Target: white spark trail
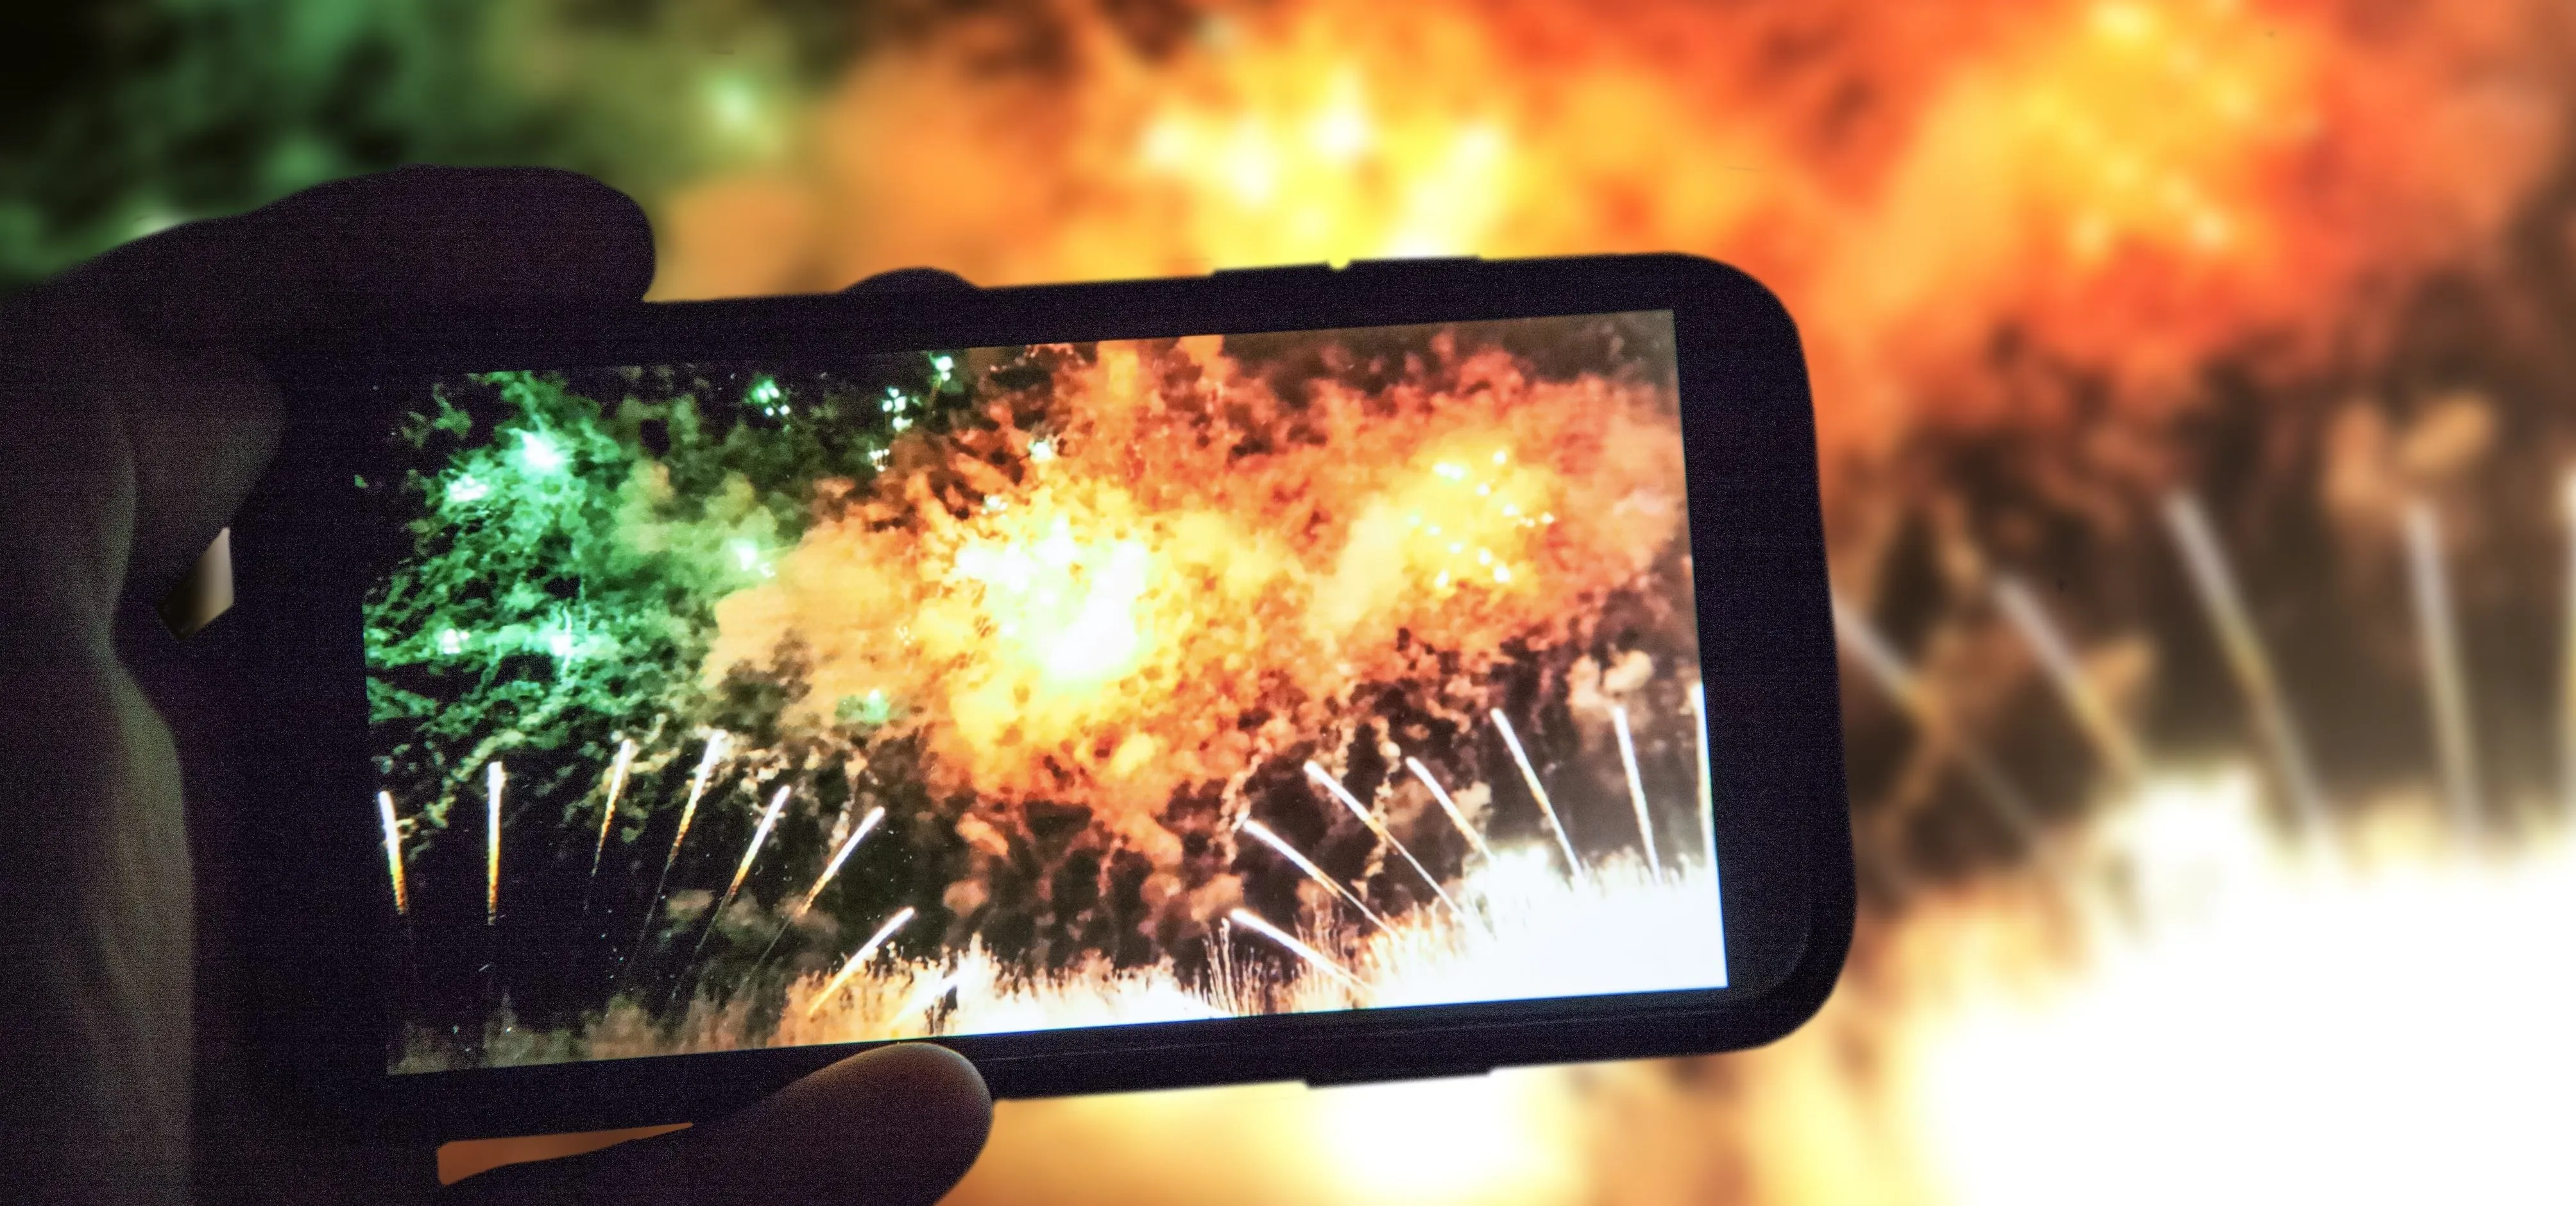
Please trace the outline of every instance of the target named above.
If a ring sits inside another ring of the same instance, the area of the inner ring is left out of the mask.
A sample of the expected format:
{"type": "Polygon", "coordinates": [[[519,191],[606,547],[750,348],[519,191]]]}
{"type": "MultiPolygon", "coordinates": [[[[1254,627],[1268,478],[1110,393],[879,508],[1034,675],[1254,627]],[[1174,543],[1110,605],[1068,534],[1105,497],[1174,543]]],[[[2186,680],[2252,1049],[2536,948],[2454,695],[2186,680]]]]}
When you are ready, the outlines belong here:
{"type": "Polygon", "coordinates": [[[690,957],[690,962],[694,964],[726,910],[737,896],[757,856],[791,794],[792,786],[781,785],[757,826],[746,852],[721,899],[709,913],[706,924],[690,957]]]}
{"type": "Polygon", "coordinates": [[[784,932],[809,911],[824,889],[863,840],[884,819],[885,811],[882,807],[874,807],[864,816],[859,824],[834,853],[824,870],[790,915],[780,924],[754,966],[755,973],[765,961],[784,932]]]}
{"type": "Polygon", "coordinates": [[[1613,705],[1611,713],[1626,780],[1648,863],[1654,878],[1660,882],[1664,877],[1663,867],[1657,848],[1649,808],[1643,785],[1626,708],[1622,705],[1613,705]]]}
{"type": "Polygon", "coordinates": [[[2419,499],[2406,507],[2403,534],[2414,606],[2430,690],[2430,715],[2447,800],[2457,832],[2474,839],[2481,829],[2481,805],[2465,673],[2460,652],[2458,632],[2444,570],[2438,521],[2430,506],[2419,499]]]}
{"type": "Polygon", "coordinates": [[[1310,781],[1323,788],[1366,826],[1373,834],[1393,848],[1417,873],[1443,903],[1456,911],[1459,907],[1437,880],[1411,853],[1383,822],[1357,800],[1338,779],[1311,760],[1304,763],[1304,770],[1310,781]]]}
{"type": "Polygon", "coordinates": [[[810,1019],[841,990],[872,955],[889,939],[915,916],[916,910],[907,905],[891,917],[855,952],[810,1003],[805,1016],[810,1019]]]}
{"type": "Polygon", "coordinates": [[[497,925],[501,867],[501,839],[503,798],[507,774],[502,763],[496,760],[487,765],[487,928],[497,925]]]}
{"type": "Polygon", "coordinates": [[[723,904],[728,905],[737,895],[762,847],[773,828],[793,788],[781,785],[761,819],[723,898],[723,904]]]}
{"type": "Polygon", "coordinates": [[[1493,853],[1483,837],[1470,824],[1453,799],[1437,781],[1425,765],[1417,758],[1408,756],[1405,761],[1408,769],[1430,792],[1435,800],[1453,824],[1480,856],[1490,860],[1493,853]]]}
{"type": "Polygon", "coordinates": [[[398,825],[394,803],[389,791],[379,790],[378,801],[393,898],[398,914],[408,916],[407,888],[398,825]]]}
{"type": "Polygon", "coordinates": [[[693,774],[691,786],[670,851],[666,857],[665,876],[685,840],[714,768],[721,758],[728,744],[729,735],[722,731],[710,735],[700,763],[693,774]]]}
{"type": "Polygon", "coordinates": [[[1941,706],[1931,690],[1859,610],[1836,594],[1831,601],[1840,646],[1851,653],[1918,727],[1944,743],[1953,760],[2021,840],[2034,841],[2039,833],[2034,814],[2023,795],[1981,746],[1971,739],[1941,706]]]}
{"type": "Polygon", "coordinates": [[[710,735],[699,763],[693,775],[690,792],[683,810],[677,831],[652,895],[648,900],[630,956],[621,970],[620,979],[632,968],[651,930],[652,921],[659,908],[673,865],[690,828],[696,810],[715,767],[721,759],[729,743],[729,734],[719,729],[710,735]]]}
{"type": "Polygon", "coordinates": [[[1488,711],[1503,738],[1528,788],[1533,795],[1559,844],[1567,863],[1570,878],[1578,882],[1589,879],[1582,862],[1577,856],[1552,802],[1507,717],[1499,708],[1488,711]]]}
{"type": "Polygon", "coordinates": [[[2139,743],[2080,665],[2066,639],[2025,584],[2017,578],[2003,577],[1994,584],[1994,596],[2002,611],[2031,649],[2073,715],[2115,777],[2125,782],[2136,782],[2145,767],[2139,743]]]}
{"type": "Polygon", "coordinates": [[[584,917],[588,914],[599,868],[604,854],[605,845],[615,817],[617,806],[628,779],[638,746],[632,739],[623,739],[613,762],[606,796],[602,807],[600,824],[583,905],[584,917]]]}
{"type": "Polygon", "coordinates": [[[2321,836],[2327,832],[2321,791],[2316,774],[2260,636],[2254,626],[2204,510],[2190,494],[2176,492],[2165,499],[2164,518],[2181,551],[2187,572],[2217,631],[2224,654],[2252,706],[2259,738],[2269,747],[2284,793],[2308,834],[2321,836]]]}
{"type": "Polygon", "coordinates": [[[1229,913],[1230,920],[1273,941],[1315,968],[1326,973],[1355,992],[1364,986],[1356,977],[1316,950],[1248,910],[1237,908],[1229,913]]]}
{"type": "Polygon", "coordinates": [[[1241,832],[1249,833],[1295,865],[1311,878],[1333,892],[1382,929],[1389,927],[1387,921],[1372,910],[1353,893],[1330,876],[1286,841],[1257,820],[1247,818],[1238,826],[1241,832]]]}

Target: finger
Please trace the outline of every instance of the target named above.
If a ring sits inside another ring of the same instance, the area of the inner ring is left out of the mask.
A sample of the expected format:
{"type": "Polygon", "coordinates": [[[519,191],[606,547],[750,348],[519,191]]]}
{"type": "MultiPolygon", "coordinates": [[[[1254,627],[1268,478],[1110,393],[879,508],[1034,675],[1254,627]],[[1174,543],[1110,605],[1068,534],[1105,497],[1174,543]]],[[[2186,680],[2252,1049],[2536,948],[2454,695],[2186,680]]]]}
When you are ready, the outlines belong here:
{"type": "Polygon", "coordinates": [[[931,1206],[956,1185],[981,1151],[990,1128],[991,1101],[980,1076],[966,1060],[945,1048],[917,1043],[874,1049],[813,1073],[753,1107],[720,1122],[560,1161],[512,1166],[468,1179],[450,1188],[446,1203],[488,1206],[590,1201],[635,1206],[711,1203],[789,1206],[830,1203],[857,1206],[931,1206]]]}
{"type": "Polygon", "coordinates": [[[293,334],[405,311],[635,301],[650,284],[654,263],[649,221],[631,198],[589,177],[551,169],[412,167],[318,186],[241,216],[182,226],[116,250],[82,270],[82,285],[110,296],[129,330],[164,343],[256,345],[293,334]]]}
{"type": "Polygon", "coordinates": [[[123,450],[132,488],[131,537],[123,570],[128,589],[155,597],[192,564],[266,468],[282,423],[277,396],[254,352],[290,343],[299,333],[414,312],[479,308],[517,309],[632,301],[649,285],[653,265],[649,225],[633,201],[594,180],[553,170],[414,168],[320,186],[243,216],[189,224],[122,247],[10,304],[4,348],[22,365],[42,365],[6,391],[19,406],[43,397],[101,409],[125,446],[90,458],[104,468],[123,450]]]}

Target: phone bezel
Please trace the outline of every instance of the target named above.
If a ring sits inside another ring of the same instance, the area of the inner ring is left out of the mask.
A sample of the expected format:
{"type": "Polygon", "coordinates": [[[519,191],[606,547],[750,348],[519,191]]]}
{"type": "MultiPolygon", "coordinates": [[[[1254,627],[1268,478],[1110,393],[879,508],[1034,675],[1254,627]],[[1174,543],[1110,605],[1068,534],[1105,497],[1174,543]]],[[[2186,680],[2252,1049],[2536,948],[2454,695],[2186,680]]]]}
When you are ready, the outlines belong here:
{"type": "Polygon", "coordinates": [[[1271,1016],[937,1039],[974,1060],[1000,1098],[1280,1080],[1332,1083],[1479,1072],[1500,1066],[1712,1052],[1766,1043],[1806,1020],[1829,994],[1850,939],[1854,902],[1836,673],[1807,378],[1794,323],[1773,294],[1737,269],[1692,256],[1644,255],[1508,261],[1370,261],[1124,282],[634,305],[587,312],[494,312],[379,317],[269,354],[288,401],[289,431],[277,466],[235,526],[236,605],[261,713],[240,742],[245,773],[278,800],[271,840],[246,844],[283,908],[266,912],[253,1039],[269,1070],[322,1117],[436,1139],[598,1129],[715,1117],[871,1043],[405,1075],[384,1072],[385,1009],[395,925],[371,812],[344,803],[372,799],[355,592],[332,547],[350,534],[345,451],[379,385],[434,374],[515,368],[787,358],[820,346],[835,354],[1656,311],[1673,314],[1730,986],[1720,989],[1271,1016]]]}

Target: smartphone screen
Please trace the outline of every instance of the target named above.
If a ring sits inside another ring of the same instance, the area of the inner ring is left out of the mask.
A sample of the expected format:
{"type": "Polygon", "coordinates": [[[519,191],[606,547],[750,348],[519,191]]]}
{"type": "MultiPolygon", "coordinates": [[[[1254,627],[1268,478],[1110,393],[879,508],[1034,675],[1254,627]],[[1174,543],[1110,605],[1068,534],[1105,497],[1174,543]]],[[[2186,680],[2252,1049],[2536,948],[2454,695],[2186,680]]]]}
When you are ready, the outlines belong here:
{"type": "Polygon", "coordinates": [[[1725,987],[1672,316],[1663,312],[712,363],[549,366],[383,383],[394,419],[356,483],[371,534],[364,621],[372,746],[399,974],[391,1070],[415,1072],[871,1040],[1725,987]]]}

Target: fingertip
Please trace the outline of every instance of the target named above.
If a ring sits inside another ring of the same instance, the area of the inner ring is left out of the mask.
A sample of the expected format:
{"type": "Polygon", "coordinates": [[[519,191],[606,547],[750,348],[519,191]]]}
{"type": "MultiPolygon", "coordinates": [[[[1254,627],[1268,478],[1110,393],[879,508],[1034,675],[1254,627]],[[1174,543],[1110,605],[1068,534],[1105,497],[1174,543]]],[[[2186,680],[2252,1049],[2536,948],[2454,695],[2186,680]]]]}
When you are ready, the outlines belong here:
{"type": "Polygon", "coordinates": [[[755,1108],[755,1112],[810,1111],[857,1117],[873,1116],[896,1104],[922,1127],[951,1135],[973,1134],[977,1149],[990,1125],[992,1101],[987,1085],[973,1063],[946,1046],[913,1041],[875,1048],[849,1057],[801,1078],[755,1108]]]}
{"type": "Polygon", "coordinates": [[[992,1100],[985,1082],[971,1062],[947,1048],[927,1043],[906,1043],[871,1049],[809,1074],[750,1109],[698,1131],[695,1149],[739,1170],[755,1169],[778,1185],[818,1190],[830,1187],[857,1201],[932,1204],[960,1181],[984,1148],[992,1123],[992,1100]]]}
{"type": "Polygon", "coordinates": [[[523,297],[625,301],[640,298],[651,283],[655,263],[651,225],[642,207],[625,193],[582,173],[547,167],[463,167],[412,165],[308,188],[247,216],[280,236],[286,255],[314,235],[334,236],[333,282],[361,294],[395,300],[503,301],[523,297]]]}

